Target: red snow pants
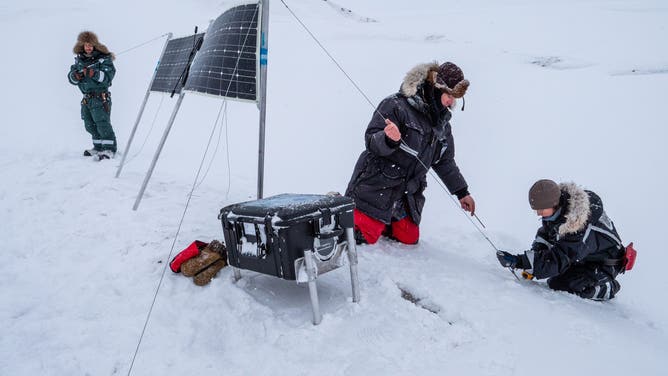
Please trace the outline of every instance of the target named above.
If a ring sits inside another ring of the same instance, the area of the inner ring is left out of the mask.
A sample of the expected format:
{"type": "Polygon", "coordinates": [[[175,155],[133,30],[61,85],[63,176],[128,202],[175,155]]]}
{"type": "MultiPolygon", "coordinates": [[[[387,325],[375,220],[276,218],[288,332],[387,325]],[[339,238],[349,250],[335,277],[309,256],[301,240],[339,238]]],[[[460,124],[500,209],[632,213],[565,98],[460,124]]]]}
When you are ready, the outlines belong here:
{"type": "Polygon", "coordinates": [[[367,215],[356,209],[354,211],[354,221],[355,229],[362,233],[364,238],[369,244],[373,244],[377,242],[381,235],[385,235],[395,239],[400,242],[406,244],[416,244],[419,239],[419,226],[413,222],[409,215],[398,221],[394,221],[388,225],[367,215]]]}

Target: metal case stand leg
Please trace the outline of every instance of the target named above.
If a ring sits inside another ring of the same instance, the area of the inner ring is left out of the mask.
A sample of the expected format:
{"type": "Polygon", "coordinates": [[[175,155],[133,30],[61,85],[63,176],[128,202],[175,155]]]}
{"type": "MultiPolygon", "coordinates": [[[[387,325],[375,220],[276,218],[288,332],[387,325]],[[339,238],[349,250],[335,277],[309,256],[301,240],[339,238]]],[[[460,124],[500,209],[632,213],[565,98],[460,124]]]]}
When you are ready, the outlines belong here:
{"type": "Polygon", "coordinates": [[[353,302],[359,302],[360,298],[359,286],[357,266],[358,262],[357,254],[356,249],[356,242],[354,236],[354,231],[352,227],[350,228],[346,228],[346,233],[348,245],[348,251],[347,253],[350,266],[351,279],[353,298],[353,302]]]}
{"type": "Polygon", "coordinates": [[[321,322],[322,318],[319,306],[319,302],[316,283],[317,273],[317,269],[314,258],[313,251],[308,250],[304,252],[304,259],[306,267],[308,278],[308,284],[310,296],[313,312],[313,324],[317,325],[321,322]]]}
{"type": "Polygon", "coordinates": [[[233,267],[232,266],[233,274],[233,279],[235,283],[241,279],[241,274],[239,268],[233,267]]]}

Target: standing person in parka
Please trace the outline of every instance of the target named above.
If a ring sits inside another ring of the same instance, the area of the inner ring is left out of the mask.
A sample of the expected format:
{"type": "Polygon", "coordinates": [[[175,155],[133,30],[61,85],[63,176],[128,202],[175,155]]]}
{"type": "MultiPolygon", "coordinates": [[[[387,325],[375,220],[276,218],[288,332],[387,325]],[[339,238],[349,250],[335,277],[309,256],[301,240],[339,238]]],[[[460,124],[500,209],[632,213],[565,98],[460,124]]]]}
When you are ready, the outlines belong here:
{"type": "Polygon", "coordinates": [[[497,252],[497,257],[502,266],[527,270],[523,275],[539,279],[548,278],[547,285],[554,290],[566,291],[587,299],[600,300],[612,299],[621,287],[614,277],[625,270],[625,249],[613,223],[604,211],[602,201],[596,193],[585,190],[573,183],[564,183],[558,184],[551,180],[543,179],[536,182],[529,191],[529,199],[530,205],[542,219],[542,225],[538,230],[531,248],[523,254],[513,255],[504,251],[497,252]]]}
{"type": "Polygon", "coordinates": [[[100,159],[106,159],[113,158],[117,150],[116,138],[110,121],[111,101],[111,96],[108,89],[111,85],[115,74],[115,68],[113,64],[114,56],[105,46],[99,42],[96,34],[90,31],[84,31],[79,34],[73,51],[76,55],[75,62],[70,68],[68,78],[70,83],[78,86],[84,96],[81,102],[81,114],[86,131],[92,135],[93,148],[84,151],[84,156],[95,156],[100,159]]]}
{"type": "Polygon", "coordinates": [[[407,73],[398,92],[384,99],[374,113],[365,133],[366,149],[359,156],[345,195],[354,199],[356,207],[354,211],[355,235],[358,243],[375,243],[381,235],[386,235],[406,244],[417,244],[419,237],[419,226],[425,199],[423,192],[427,186],[426,177],[429,168],[433,168],[450,192],[457,196],[463,209],[475,214],[475,203],[468,191],[468,186],[455,161],[455,150],[450,121],[456,100],[463,97],[469,85],[461,69],[453,63],[447,62],[439,65],[435,62],[416,66],[407,73]]]}

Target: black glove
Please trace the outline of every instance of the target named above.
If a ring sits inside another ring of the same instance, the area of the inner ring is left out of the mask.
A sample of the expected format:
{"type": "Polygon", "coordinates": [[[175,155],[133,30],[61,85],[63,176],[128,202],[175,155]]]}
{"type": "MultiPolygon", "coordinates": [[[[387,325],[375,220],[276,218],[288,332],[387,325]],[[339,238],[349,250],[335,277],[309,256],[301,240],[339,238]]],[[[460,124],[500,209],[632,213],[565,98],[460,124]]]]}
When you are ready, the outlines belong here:
{"type": "Polygon", "coordinates": [[[519,257],[515,255],[513,255],[505,251],[497,251],[496,256],[502,266],[507,267],[514,268],[512,269],[517,268],[518,264],[520,261],[519,257]]]}

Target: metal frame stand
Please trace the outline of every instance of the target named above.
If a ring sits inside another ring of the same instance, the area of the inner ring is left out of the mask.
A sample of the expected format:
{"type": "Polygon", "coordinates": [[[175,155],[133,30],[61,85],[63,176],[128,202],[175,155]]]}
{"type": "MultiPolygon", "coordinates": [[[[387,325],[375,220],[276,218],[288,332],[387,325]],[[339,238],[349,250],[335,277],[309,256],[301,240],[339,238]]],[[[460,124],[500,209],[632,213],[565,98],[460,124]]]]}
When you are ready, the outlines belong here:
{"type": "MultiPolygon", "coordinates": [[[[322,314],[320,309],[317,285],[318,270],[316,257],[313,250],[306,250],[304,253],[304,264],[308,278],[308,286],[313,315],[313,324],[316,325],[320,324],[322,320],[322,314]]],[[[352,289],[352,301],[357,304],[360,300],[360,294],[357,265],[358,261],[355,241],[354,236],[353,228],[346,228],[347,250],[347,254],[349,263],[352,289]]],[[[241,279],[240,269],[236,267],[232,267],[233,273],[233,281],[236,282],[241,279]]]]}
{"type": "Polygon", "coordinates": [[[348,249],[347,254],[349,262],[350,271],[351,277],[352,293],[353,297],[353,302],[357,303],[360,299],[359,283],[358,276],[358,272],[357,268],[358,262],[356,247],[356,242],[354,238],[354,231],[352,227],[350,228],[346,228],[346,236],[348,244],[348,249]]]}
{"type": "Polygon", "coordinates": [[[232,266],[233,274],[233,279],[235,283],[241,279],[241,274],[239,268],[233,267],[232,266]]]}
{"type": "Polygon", "coordinates": [[[258,167],[257,194],[257,199],[263,198],[264,174],[265,138],[266,109],[267,75],[268,36],[269,0],[262,0],[260,3],[261,15],[260,36],[259,83],[259,100],[258,104],[259,114],[258,167]]]}
{"type": "Polygon", "coordinates": [[[156,74],[157,74],[159,62],[161,61],[168,44],[171,39],[173,35],[171,32],[167,34],[167,38],[163,47],[159,60],[148,87],[143,101],[142,103],[133,128],[131,132],[130,136],[125,148],[121,162],[118,168],[116,173],[115,178],[119,177],[130,149],[132,142],[146,106],[156,74]]]}
{"type": "Polygon", "coordinates": [[[145,190],[153,172],[162,149],[165,143],[179,109],[184,98],[185,93],[181,91],[170,118],[167,126],[164,132],[151,164],[135,201],[133,208],[136,211],[140,203],[143,196],[145,190]]]}
{"type": "Polygon", "coordinates": [[[309,250],[304,252],[304,258],[308,280],[308,285],[310,297],[313,313],[313,324],[318,325],[322,320],[322,315],[320,311],[316,280],[318,275],[317,267],[315,261],[313,251],[309,250]]]}

